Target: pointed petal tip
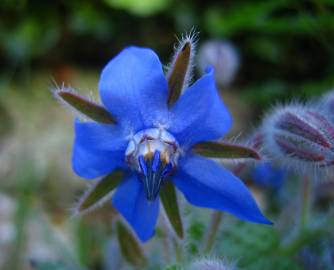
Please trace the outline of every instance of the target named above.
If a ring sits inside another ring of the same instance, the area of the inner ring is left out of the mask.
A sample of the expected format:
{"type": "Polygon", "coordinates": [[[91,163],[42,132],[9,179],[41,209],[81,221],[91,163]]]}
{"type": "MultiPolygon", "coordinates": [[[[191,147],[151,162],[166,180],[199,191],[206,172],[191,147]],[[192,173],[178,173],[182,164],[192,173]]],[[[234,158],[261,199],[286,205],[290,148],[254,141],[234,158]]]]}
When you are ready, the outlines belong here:
{"type": "Polygon", "coordinates": [[[210,65],[206,67],[205,70],[205,74],[212,75],[214,74],[215,70],[213,66],[211,65],[210,65]]]}
{"type": "MultiPolygon", "coordinates": [[[[128,224],[130,225],[129,227],[133,233],[134,236],[142,243],[147,243],[150,239],[154,237],[155,233],[155,228],[152,233],[148,234],[148,233],[142,230],[138,230],[134,225],[133,223],[129,222],[129,220],[127,218],[123,217],[128,224]]],[[[112,200],[113,206],[119,213],[119,214],[123,215],[117,204],[112,200]]]]}
{"type": "Polygon", "coordinates": [[[129,263],[137,268],[138,266],[141,270],[147,263],[146,258],[144,252],[137,238],[127,226],[121,222],[117,221],[119,222],[116,222],[116,231],[119,244],[119,247],[124,259],[129,263]]]}
{"type": "Polygon", "coordinates": [[[263,215],[261,213],[261,216],[255,217],[253,221],[252,219],[253,222],[261,224],[270,225],[274,225],[274,223],[268,219],[263,215]]]}
{"type": "Polygon", "coordinates": [[[252,222],[252,223],[268,225],[273,225],[274,223],[265,216],[260,209],[256,201],[254,201],[256,204],[255,209],[253,209],[252,214],[247,217],[245,216],[240,216],[236,214],[236,216],[245,221],[252,222]]]}
{"type": "Polygon", "coordinates": [[[269,225],[274,224],[264,216],[246,185],[239,179],[229,171],[210,160],[194,155],[183,161],[180,172],[173,176],[173,182],[191,204],[196,206],[214,209],[228,212],[245,221],[261,224],[267,224],[269,225]]]}
{"type": "Polygon", "coordinates": [[[154,202],[149,204],[146,198],[142,185],[136,175],[131,175],[123,181],[118,187],[112,199],[112,204],[115,209],[120,213],[130,226],[135,234],[141,242],[146,242],[154,236],[156,223],[159,213],[159,205],[160,201],[158,197],[154,202]]]}
{"type": "Polygon", "coordinates": [[[146,243],[155,235],[155,231],[150,235],[141,235],[137,234],[138,237],[141,242],[142,243],[146,243]]]}
{"type": "Polygon", "coordinates": [[[274,223],[268,219],[264,217],[262,223],[268,225],[274,225],[274,223]]]}
{"type": "Polygon", "coordinates": [[[271,225],[275,225],[274,222],[273,222],[269,220],[268,221],[268,222],[264,224],[271,225]]]}

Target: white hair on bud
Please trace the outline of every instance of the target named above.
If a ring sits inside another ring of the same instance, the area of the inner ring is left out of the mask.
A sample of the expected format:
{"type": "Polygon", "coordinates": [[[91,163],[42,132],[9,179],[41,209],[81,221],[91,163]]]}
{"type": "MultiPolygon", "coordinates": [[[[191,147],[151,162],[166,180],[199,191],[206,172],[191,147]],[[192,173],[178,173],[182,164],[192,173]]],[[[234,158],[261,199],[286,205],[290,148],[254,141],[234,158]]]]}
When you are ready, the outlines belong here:
{"type": "Polygon", "coordinates": [[[213,257],[204,257],[193,262],[186,270],[236,270],[236,267],[234,261],[233,263],[228,261],[225,259],[221,259],[213,257]]]}
{"type": "Polygon", "coordinates": [[[323,111],[329,118],[333,123],[334,121],[334,89],[331,89],[331,90],[323,95],[318,99],[314,101],[314,106],[317,107],[317,110],[323,111]]]}
{"type": "MultiPolygon", "coordinates": [[[[277,129],[275,126],[280,117],[285,113],[290,112],[297,116],[302,115],[307,111],[315,112],[326,118],[328,117],[324,114],[324,110],[322,110],[312,102],[304,103],[294,101],[287,104],[277,105],[265,116],[261,126],[261,131],[263,134],[263,149],[265,154],[271,159],[283,167],[301,173],[307,173],[314,178],[319,178],[327,174],[329,170],[332,170],[331,166],[325,166],[319,162],[305,161],[297,158],[292,154],[284,153],[276,142],[273,134],[277,133],[277,129]]],[[[318,148],[318,152],[326,155],[334,156],[334,152],[333,154],[325,152],[319,145],[310,141],[308,143],[311,147],[318,148]]],[[[303,138],[296,134],[291,133],[291,134],[286,131],[280,131],[281,134],[289,134],[290,137],[297,139],[303,140],[303,138]]],[[[310,121],[306,123],[311,127],[322,132],[320,128],[310,121]]]]}
{"type": "Polygon", "coordinates": [[[280,116],[284,113],[291,110],[297,112],[305,109],[303,104],[296,103],[292,103],[284,105],[285,104],[278,105],[271,109],[264,118],[262,123],[261,130],[263,134],[263,148],[266,153],[272,160],[276,161],[284,167],[294,169],[297,171],[303,172],[306,164],[298,162],[288,155],[283,153],[276,143],[273,135],[275,131],[275,124],[280,116]],[[290,162],[285,162],[288,158],[290,162]]]}
{"type": "Polygon", "coordinates": [[[174,54],[173,54],[171,62],[166,66],[167,74],[167,78],[172,71],[172,70],[178,55],[183,48],[186,43],[190,43],[190,54],[189,63],[184,80],[182,92],[190,85],[193,78],[193,71],[195,63],[194,62],[194,58],[196,53],[196,49],[197,45],[199,32],[197,31],[195,27],[192,27],[190,31],[183,34],[182,34],[179,39],[176,35],[177,42],[178,43],[174,45],[174,54]]]}

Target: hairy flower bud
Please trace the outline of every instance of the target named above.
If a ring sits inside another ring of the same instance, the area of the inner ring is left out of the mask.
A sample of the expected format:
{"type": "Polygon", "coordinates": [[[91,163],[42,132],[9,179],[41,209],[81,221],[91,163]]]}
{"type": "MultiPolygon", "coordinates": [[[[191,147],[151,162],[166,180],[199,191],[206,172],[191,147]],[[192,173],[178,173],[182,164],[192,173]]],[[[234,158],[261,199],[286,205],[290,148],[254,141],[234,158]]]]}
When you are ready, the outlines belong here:
{"type": "Polygon", "coordinates": [[[263,122],[264,148],[272,157],[287,166],[298,167],[326,167],[334,164],[334,126],[327,117],[326,115],[318,111],[313,108],[299,105],[291,105],[275,109],[263,122]]]}
{"type": "Polygon", "coordinates": [[[333,90],[323,96],[319,105],[324,108],[324,109],[328,115],[328,116],[333,122],[334,118],[334,90],[333,90]]]}
{"type": "Polygon", "coordinates": [[[213,66],[215,69],[215,78],[218,84],[222,86],[227,86],[231,84],[234,79],[239,67],[240,62],[239,55],[237,51],[234,46],[229,43],[225,41],[219,40],[215,40],[206,42],[202,45],[199,51],[198,57],[199,67],[203,74],[207,66],[213,66]]]}

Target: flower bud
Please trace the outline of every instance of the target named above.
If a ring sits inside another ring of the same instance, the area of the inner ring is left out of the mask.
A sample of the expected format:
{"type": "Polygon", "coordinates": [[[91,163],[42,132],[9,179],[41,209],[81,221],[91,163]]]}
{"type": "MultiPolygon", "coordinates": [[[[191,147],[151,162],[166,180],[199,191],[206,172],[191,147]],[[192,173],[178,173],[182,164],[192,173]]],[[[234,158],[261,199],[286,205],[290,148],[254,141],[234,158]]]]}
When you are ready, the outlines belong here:
{"type": "Polygon", "coordinates": [[[262,132],[258,131],[257,131],[248,139],[247,144],[248,146],[253,148],[257,150],[261,150],[263,146],[263,137],[264,137],[262,132]]]}
{"type": "Polygon", "coordinates": [[[326,94],[322,97],[320,106],[323,107],[331,121],[334,121],[334,91],[330,91],[330,92],[326,94]]]}
{"type": "Polygon", "coordinates": [[[334,126],[325,114],[318,111],[313,108],[299,105],[290,105],[276,109],[263,121],[264,146],[264,150],[275,159],[287,166],[298,167],[307,167],[311,166],[320,167],[330,166],[334,164],[334,126]]]}
{"type": "Polygon", "coordinates": [[[240,62],[239,55],[237,51],[234,46],[229,43],[225,41],[219,40],[214,40],[206,42],[202,45],[199,51],[198,57],[199,67],[201,72],[204,73],[206,68],[209,66],[213,66],[215,69],[215,77],[216,81],[219,85],[224,87],[230,85],[234,79],[239,67],[240,62]]]}

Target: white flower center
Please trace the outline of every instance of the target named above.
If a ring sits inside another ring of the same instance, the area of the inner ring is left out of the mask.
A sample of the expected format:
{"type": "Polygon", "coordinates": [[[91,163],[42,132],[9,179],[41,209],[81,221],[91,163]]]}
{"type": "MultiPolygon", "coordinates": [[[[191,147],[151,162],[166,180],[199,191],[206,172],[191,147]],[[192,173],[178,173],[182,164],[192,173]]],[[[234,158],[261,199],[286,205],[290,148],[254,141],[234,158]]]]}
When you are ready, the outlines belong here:
{"type": "Polygon", "coordinates": [[[163,180],[176,169],[177,163],[180,153],[179,145],[174,137],[170,133],[163,129],[155,128],[152,128],[143,130],[135,134],[131,139],[126,150],[125,157],[127,162],[132,169],[138,172],[140,178],[144,183],[146,195],[148,200],[154,200],[158,194],[163,180]]]}
{"type": "Polygon", "coordinates": [[[177,160],[180,154],[179,146],[174,136],[165,130],[156,128],[152,128],[143,130],[135,134],[131,139],[126,150],[125,154],[127,163],[134,169],[140,170],[139,157],[142,156],[146,159],[153,157],[156,151],[160,152],[160,158],[162,162],[166,164],[170,163],[174,166],[178,165],[177,164],[177,160]]]}

